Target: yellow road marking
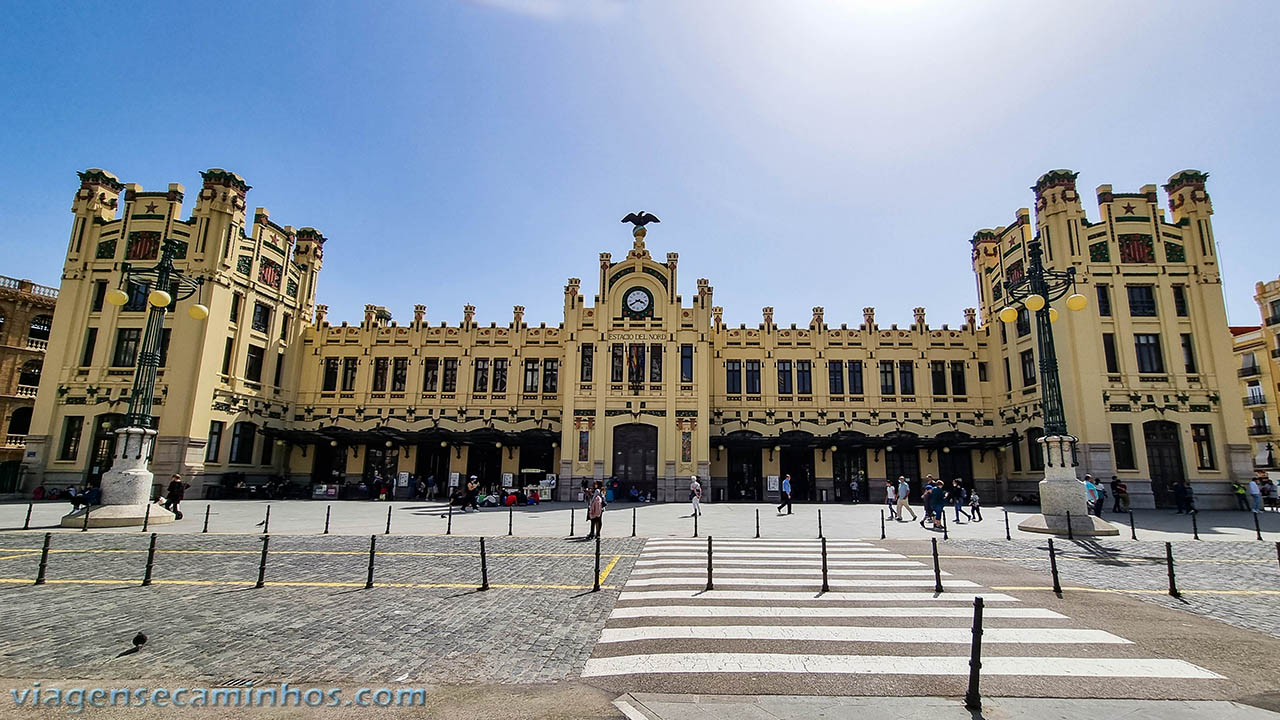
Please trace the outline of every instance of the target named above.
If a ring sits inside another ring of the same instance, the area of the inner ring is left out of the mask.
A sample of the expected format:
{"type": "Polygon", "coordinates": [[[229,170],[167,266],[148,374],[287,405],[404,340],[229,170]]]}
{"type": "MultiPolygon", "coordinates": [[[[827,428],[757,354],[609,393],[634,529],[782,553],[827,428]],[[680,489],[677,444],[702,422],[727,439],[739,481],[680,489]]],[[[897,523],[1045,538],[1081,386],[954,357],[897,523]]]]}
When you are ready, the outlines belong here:
{"type": "MultiPolygon", "coordinates": [[[[237,586],[255,586],[255,581],[245,581],[185,580],[179,579],[152,579],[152,585],[237,586]]],[[[364,588],[365,582],[282,581],[265,582],[270,586],[337,588],[357,587],[364,588]]],[[[442,589],[477,588],[475,583],[401,583],[379,582],[376,587],[384,587],[418,589],[442,589]]],[[[593,586],[561,584],[490,584],[491,588],[513,589],[562,590],[590,590],[593,586]]],[[[118,584],[133,585],[141,582],[137,579],[47,579],[45,584],[118,584]]],[[[0,584],[33,584],[32,579],[18,578],[0,578],[0,584]]],[[[617,589],[617,586],[600,585],[602,589],[617,589]]]]}
{"type": "MultiPolygon", "coordinates": [[[[1200,589],[1178,589],[1181,594],[1243,595],[1280,595],[1280,590],[1222,590],[1200,589]]],[[[1151,594],[1168,594],[1167,589],[1149,589],[1145,588],[1123,589],[1110,589],[1079,587],[1062,587],[1063,591],[1098,593],[1128,593],[1151,594]]],[[[1051,587],[1033,586],[992,586],[991,590],[1006,591],[1052,591],[1051,587]]]]}
{"type": "Polygon", "coordinates": [[[619,561],[621,557],[620,555],[614,555],[599,577],[598,581],[603,587],[603,584],[610,573],[619,561]]]}
{"type": "MultiPolygon", "coordinates": [[[[157,548],[157,554],[240,554],[259,555],[261,550],[190,550],[157,548]]],[[[367,551],[363,550],[342,551],[338,550],[271,550],[272,555],[288,554],[301,555],[367,555],[367,551]]],[[[436,552],[414,551],[379,551],[377,555],[432,556],[444,556],[473,557],[478,556],[479,552],[436,552]]],[[[488,557],[594,557],[594,553],[507,553],[487,552],[488,557]]],[[[133,549],[64,549],[50,548],[49,553],[135,553],[146,552],[145,548],[133,549]]],[[[20,552],[27,554],[40,552],[41,548],[0,548],[0,552],[20,552]]],[[[622,554],[617,557],[638,557],[634,554],[622,554]]]]}
{"type": "MultiPolygon", "coordinates": [[[[1058,553],[1056,557],[1060,560],[1074,560],[1094,562],[1139,562],[1164,564],[1166,560],[1162,557],[1158,558],[1154,557],[1147,558],[1135,557],[1083,557],[1058,553]]],[[[1017,560],[1025,561],[1032,560],[1047,560],[1047,556],[1035,557],[1002,557],[967,555],[953,555],[939,554],[939,559],[1000,560],[998,561],[1017,560]]],[[[1225,560],[1203,559],[1178,559],[1177,563],[1250,564],[1273,564],[1273,560],[1225,560]]],[[[908,558],[932,558],[932,555],[904,555],[908,558]]]]}
{"type": "Polygon", "coordinates": [[[40,550],[34,550],[19,554],[3,556],[0,556],[0,560],[12,559],[29,557],[34,554],[38,554],[40,550]]]}

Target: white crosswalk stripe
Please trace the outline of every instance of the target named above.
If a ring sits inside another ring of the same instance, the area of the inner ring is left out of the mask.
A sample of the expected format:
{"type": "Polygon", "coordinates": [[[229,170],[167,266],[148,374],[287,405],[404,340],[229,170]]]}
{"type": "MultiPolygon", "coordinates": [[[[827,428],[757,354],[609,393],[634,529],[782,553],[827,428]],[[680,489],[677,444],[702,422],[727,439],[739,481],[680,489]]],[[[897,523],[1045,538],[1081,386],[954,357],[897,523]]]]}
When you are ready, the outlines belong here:
{"type": "Polygon", "coordinates": [[[812,676],[842,678],[851,694],[856,694],[858,677],[872,675],[967,676],[974,598],[984,598],[983,675],[1051,678],[1159,680],[1216,680],[1221,676],[1182,660],[1143,657],[1132,641],[1107,631],[1078,626],[1069,617],[1046,608],[1024,607],[1015,596],[988,590],[976,581],[940,573],[943,592],[936,593],[933,567],[865,541],[826,542],[828,592],[822,592],[823,545],[817,540],[713,540],[713,589],[707,590],[707,540],[698,539],[655,539],[647,542],[583,671],[584,678],[650,678],[660,690],[674,686],[682,692],[719,692],[728,677],[750,678],[747,689],[767,675],[777,692],[813,693],[812,676]]]}

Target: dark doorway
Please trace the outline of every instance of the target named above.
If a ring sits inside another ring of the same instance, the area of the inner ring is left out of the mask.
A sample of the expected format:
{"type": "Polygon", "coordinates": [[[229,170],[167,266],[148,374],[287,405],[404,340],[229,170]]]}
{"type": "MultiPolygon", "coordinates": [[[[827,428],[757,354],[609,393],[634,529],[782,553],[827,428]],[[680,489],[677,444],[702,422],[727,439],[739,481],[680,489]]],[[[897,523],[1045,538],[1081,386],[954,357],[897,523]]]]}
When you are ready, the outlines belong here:
{"type": "Polygon", "coordinates": [[[726,450],[728,454],[728,492],[730,500],[747,501],[760,501],[764,497],[761,472],[762,468],[760,448],[735,448],[731,447],[726,450]]]}
{"type": "Polygon", "coordinates": [[[347,449],[345,445],[331,445],[327,442],[321,442],[315,446],[315,456],[311,478],[313,483],[320,483],[327,484],[340,482],[345,474],[345,464],[347,449]]]}
{"type": "Polygon", "coordinates": [[[633,484],[642,493],[657,493],[657,427],[650,425],[634,423],[619,426],[614,429],[613,444],[613,475],[618,481],[624,492],[628,492],[633,484]]]}
{"type": "Polygon", "coordinates": [[[540,485],[545,482],[547,474],[554,473],[554,451],[549,441],[522,445],[519,450],[518,485],[523,488],[532,485],[540,485]]]}
{"type": "Polygon", "coordinates": [[[886,479],[896,483],[899,476],[903,476],[909,481],[911,489],[909,499],[913,502],[919,502],[920,498],[921,485],[919,458],[919,453],[917,449],[897,449],[885,452],[886,479]]]}
{"type": "Polygon", "coordinates": [[[858,493],[857,498],[859,502],[866,502],[869,498],[869,485],[866,472],[867,464],[865,448],[857,448],[845,449],[841,448],[833,453],[833,470],[836,501],[852,502],[850,483],[856,478],[858,482],[858,493]]]}
{"type": "Polygon", "coordinates": [[[814,501],[815,495],[813,479],[814,462],[813,449],[806,447],[783,447],[781,451],[780,468],[780,480],[790,474],[793,501],[802,502],[814,501]]]}
{"type": "Polygon", "coordinates": [[[483,443],[470,446],[468,450],[467,472],[465,477],[461,479],[460,486],[464,487],[471,476],[475,476],[480,489],[495,489],[501,486],[501,463],[502,449],[491,443],[483,443]]]}
{"type": "Polygon", "coordinates": [[[104,414],[96,417],[94,423],[94,433],[89,467],[86,479],[89,485],[97,486],[100,482],[102,475],[109,470],[113,462],[117,439],[116,430],[126,425],[126,416],[119,414],[104,414]]]}
{"type": "Polygon", "coordinates": [[[1175,507],[1176,503],[1173,491],[1174,486],[1185,479],[1178,424],[1168,421],[1150,421],[1143,424],[1143,429],[1153,496],[1157,508],[1175,507]]]}
{"type": "Polygon", "coordinates": [[[452,451],[447,447],[442,447],[436,442],[420,443],[416,448],[415,473],[423,483],[429,478],[434,478],[435,484],[428,492],[434,492],[436,497],[444,496],[448,494],[449,459],[452,451]]]}
{"type": "Polygon", "coordinates": [[[24,406],[14,410],[10,418],[7,431],[9,435],[27,435],[29,432],[32,413],[32,408],[28,406],[24,406]]]}
{"type": "Polygon", "coordinates": [[[952,449],[948,452],[939,451],[938,457],[939,463],[939,479],[948,483],[953,480],[959,478],[964,486],[971,490],[973,486],[972,459],[970,450],[962,450],[952,449]]]}

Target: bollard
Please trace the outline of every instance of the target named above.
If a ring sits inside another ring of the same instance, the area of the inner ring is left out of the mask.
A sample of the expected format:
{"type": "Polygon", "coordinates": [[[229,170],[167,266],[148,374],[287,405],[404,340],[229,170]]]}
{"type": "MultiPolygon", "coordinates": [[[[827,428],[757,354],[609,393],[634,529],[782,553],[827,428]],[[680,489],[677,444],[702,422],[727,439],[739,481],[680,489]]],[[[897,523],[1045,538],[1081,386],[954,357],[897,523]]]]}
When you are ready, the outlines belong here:
{"type": "Polygon", "coordinates": [[[331,504],[326,509],[326,517],[325,522],[324,529],[322,534],[329,534],[330,523],[331,513],[331,504]]]}
{"type": "Polygon", "coordinates": [[[207,504],[206,507],[206,511],[203,524],[202,533],[207,533],[209,523],[211,506],[207,504]]]}
{"type": "Polygon", "coordinates": [[[151,585],[153,570],[155,553],[156,549],[157,533],[151,533],[144,577],[142,581],[142,586],[147,586],[151,585]]]}
{"type": "MultiPolygon", "coordinates": [[[[148,528],[151,503],[147,503],[145,510],[144,519],[144,523],[141,529],[142,532],[146,532],[148,528]]],[[[85,520],[85,528],[87,528],[88,511],[86,509],[85,520]]]]}
{"type": "Polygon", "coordinates": [[[939,557],[938,555],[936,537],[931,538],[933,563],[934,567],[935,587],[935,593],[943,593],[943,588],[940,573],[939,557]]]}
{"type": "Polygon", "coordinates": [[[446,535],[451,535],[451,530],[453,510],[452,501],[449,506],[448,515],[448,522],[446,531],[446,535]]]}
{"type": "Polygon", "coordinates": [[[1279,564],[1280,562],[1280,541],[1277,541],[1276,544],[1277,560],[1279,564]]]}
{"type": "Polygon", "coordinates": [[[821,509],[818,509],[817,514],[818,534],[818,538],[823,539],[821,509]]]}
{"type": "Polygon", "coordinates": [[[389,535],[391,530],[392,514],[392,506],[389,505],[387,513],[386,526],[384,534],[389,535]]]}
{"type": "Polygon", "coordinates": [[[1253,519],[1255,527],[1256,539],[1260,541],[1264,539],[1261,533],[1259,519],[1259,513],[1254,512],[1253,515],[1253,519]]]}
{"type": "MultiPolygon", "coordinates": [[[[24,522],[23,530],[28,530],[33,509],[33,503],[29,503],[28,508],[24,522]]],[[[87,513],[87,506],[86,507],[86,515],[87,513]]]]}
{"type": "Polygon", "coordinates": [[[1004,511],[1004,519],[1006,534],[1006,540],[1011,540],[1010,526],[1009,519],[1009,514],[1006,508],[1004,511]]]}
{"type": "Polygon", "coordinates": [[[513,536],[513,521],[514,505],[509,506],[509,523],[508,536],[513,536]]]}
{"type": "Polygon", "coordinates": [[[487,564],[485,539],[482,535],[480,539],[480,553],[482,577],[482,584],[479,590],[482,591],[487,591],[489,588],[489,584],[487,576],[487,564]]]}
{"type": "Polygon", "coordinates": [[[90,507],[86,505],[84,514],[82,518],[82,525],[81,532],[87,532],[90,512],[90,507]]]}
{"type": "Polygon", "coordinates": [[[949,540],[948,527],[947,523],[945,519],[946,514],[944,509],[940,514],[940,516],[944,534],[944,540],[949,540]]]}
{"type": "Polygon", "coordinates": [[[601,542],[600,533],[595,534],[595,567],[594,584],[592,592],[598,592],[600,589],[600,554],[601,542]]]}
{"type": "Polygon", "coordinates": [[[1131,530],[1131,540],[1137,540],[1136,533],[1136,528],[1133,511],[1129,510],[1129,515],[1131,530]]]}
{"type": "Polygon", "coordinates": [[[633,507],[633,524],[631,536],[636,538],[636,511],[637,509],[633,507]]]}
{"type": "Polygon", "coordinates": [[[755,518],[756,529],[755,536],[756,540],[760,538],[760,530],[759,509],[757,508],[755,512],[756,517],[755,518]]]}
{"type": "Polygon", "coordinates": [[[1168,593],[1171,597],[1180,598],[1180,593],[1176,586],[1174,564],[1171,542],[1165,542],[1168,579],[1169,583],[1168,593]]]}
{"type": "Polygon", "coordinates": [[[984,601],[980,595],[974,598],[974,614],[973,619],[969,682],[968,689],[965,696],[965,705],[968,710],[980,710],[981,704],[979,685],[981,662],[981,639],[983,632],[982,626],[984,601]]]}
{"type": "Polygon", "coordinates": [[[576,514],[571,508],[570,517],[571,521],[570,526],[570,537],[575,537],[575,530],[574,525],[576,514]]]}
{"type": "Polygon", "coordinates": [[[374,585],[373,581],[376,550],[376,535],[371,535],[371,541],[370,546],[368,568],[365,589],[371,589],[374,585]]]}
{"type": "Polygon", "coordinates": [[[1191,517],[1193,528],[1193,540],[1200,540],[1198,533],[1198,524],[1197,517],[1198,513],[1194,511],[1191,513],[1191,517]]]}
{"type": "Polygon", "coordinates": [[[822,573],[822,583],[821,592],[825,593],[830,591],[828,580],[827,545],[825,538],[821,538],[821,545],[822,573]]]}
{"type": "Polygon", "coordinates": [[[706,591],[710,591],[714,589],[713,580],[713,572],[712,568],[713,564],[713,550],[712,537],[708,535],[707,542],[707,576],[706,591]]]}
{"type": "Polygon", "coordinates": [[[1069,540],[1074,540],[1072,525],[1071,520],[1071,514],[1068,510],[1066,514],[1067,524],[1067,531],[1069,540]]]}
{"type": "Polygon", "coordinates": [[[269,528],[270,510],[271,508],[269,504],[266,508],[266,512],[263,525],[263,535],[268,534],[269,528]]]}
{"type": "Polygon", "coordinates": [[[255,587],[260,588],[264,587],[265,581],[265,575],[269,542],[269,535],[263,535],[261,539],[263,543],[257,581],[255,587]]]}
{"type": "Polygon", "coordinates": [[[880,511],[881,539],[883,540],[886,539],[886,530],[884,510],[882,508],[880,511]]]}
{"type": "Polygon", "coordinates": [[[693,537],[698,537],[698,513],[694,513],[693,518],[693,537]]]}
{"type": "Polygon", "coordinates": [[[1058,570],[1056,560],[1056,553],[1052,537],[1048,542],[1050,559],[1051,571],[1053,586],[1053,592],[1061,598],[1062,592],[1060,584],[1058,570]]]}
{"type": "Polygon", "coordinates": [[[45,584],[45,579],[52,534],[47,532],[44,539],[37,576],[34,585],[40,585],[45,584]]]}

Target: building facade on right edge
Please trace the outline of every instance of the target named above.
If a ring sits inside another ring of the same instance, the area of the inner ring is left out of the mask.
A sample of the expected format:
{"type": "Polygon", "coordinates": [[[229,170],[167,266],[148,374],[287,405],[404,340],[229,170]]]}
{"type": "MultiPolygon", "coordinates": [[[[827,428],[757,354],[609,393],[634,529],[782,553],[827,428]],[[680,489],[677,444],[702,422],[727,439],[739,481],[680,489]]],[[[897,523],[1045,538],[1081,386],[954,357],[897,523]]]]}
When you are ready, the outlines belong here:
{"type": "Polygon", "coordinates": [[[1025,308],[1019,308],[1017,322],[1002,324],[995,317],[1006,304],[1004,282],[1017,282],[1027,270],[1026,246],[1034,234],[1043,241],[1046,267],[1075,269],[1079,291],[1091,300],[1085,312],[1060,312],[1054,328],[1068,431],[1079,437],[1078,470],[1106,483],[1114,476],[1126,484],[1134,507],[1173,507],[1175,484],[1188,480],[1200,508],[1229,507],[1231,481],[1250,477],[1253,466],[1241,403],[1228,394],[1234,389],[1238,362],[1233,358],[1204,173],[1188,170],[1175,174],[1164,187],[1169,198],[1169,218],[1159,204],[1156,185],[1146,185],[1136,193],[1116,193],[1108,184],[1096,188],[1100,217],[1095,222],[1086,218],[1075,183],[1077,173],[1058,169],[1044,174],[1033,187],[1036,201],[1035,216],[1023,208],[1010,226],[980,230],[971,240],[983,322],[1001,326],[992,334],[992,364],[1003,392],[993,392],[997,424],[1018,439],[1008,449],[1008,493],[1033,492],[1042,474],[1040,449],[1041,395],[1034,323],[1025,308]]]}
{"type": "Polygon", "coordinates": [[[1255,287],[1255,297],[1261,316],[1262,325],[1232,327],[1240,394],[1245,414],[1244,424],[1250,443],[1254,466],[1258,470],[1275,472],[1280,464],[1280,431],[1275,424],[1280,417],[1280,348],[1280,279],[1269,282],[1258,282],[1255,287]]]}

